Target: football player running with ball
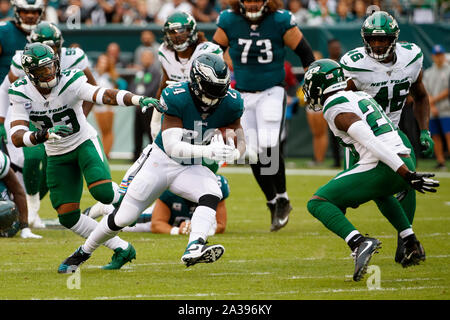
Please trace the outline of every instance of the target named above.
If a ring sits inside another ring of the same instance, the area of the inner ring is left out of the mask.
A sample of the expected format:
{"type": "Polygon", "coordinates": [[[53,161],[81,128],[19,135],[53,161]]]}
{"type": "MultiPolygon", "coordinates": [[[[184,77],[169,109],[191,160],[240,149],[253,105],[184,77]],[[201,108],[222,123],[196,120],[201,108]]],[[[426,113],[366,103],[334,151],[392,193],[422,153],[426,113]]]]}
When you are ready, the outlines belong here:
{"type": "Polygon", "coordinates": [[[396,127],[386,115],[379,104],[367,93],[360,91],[344,91],[347,86],[342,68],[337,62],[329,59],[324,59],[313,62],[306,74],[303,88],[306,100],[310,108],[317,111],[323,110],[324,116],[331,130],[341,143],[350,148],[359,161],[348,169],[340,173],[325,185],[319,188],[307,204],[307,210],[330,230],[346,241],[351,250],[355,263],[353,280],[358,281],[362,279],[372,256],[382,243],[377,239],[364,236],[351,224],[344,214],[347,207],[355,207],[371,200],[375,202],[382,213],[398,232],[404,243],[404,248],[400,262],[404,268],[424,261],[424,249],[414,234],[411,224],[398,200],[393,195],[408,188],[413,188],[421,192],[435,192],[440,183],[431,179],[434,174],[413,172],[414,166],[409,149],[404,145],[396,127]]]}
{"type": "MultiPolygon", "coordinates": [[[[9,88],[9,97],[11,104],[11,140],[16,147],[31,146],[44,143],[47,156],[47,181],[52,205],[58,213],[60,224],[85,238],[95,229],[97,222],[88,216],[81,215],[79,206],[83,188],[83,175],[91,195],[102,203],[117,203],[120,198],[117,185],[113,185],[104,153],[96,131],[88,124],[82,108],[83,101],[125,106],[156,107],[160,106],[156,99],[135,95],[127,91],[107,89],[89,84],[82,70],[76,69],[60,70],[60,60],[51,47],[41,43],[33,43],[26,46],[22,55],[21,64],[26,76],[14,82],[9,88]],[[37,131],[29,131],[29,123],[36,127],[37,131]]],[[[117,237],[104,245],[116,251],[109,268],[118,268],[135,257],[135,250],[130,244],[117,237]]],[[[57,272],[64,273],[71,271],[62,265],[57,272]]]]}
{"type": "Polygon", "coordinates": [[[258,161],[250,164],[256,180],[264,194],[271,214],[271,224],[270,231],[276,231],[288,224],[289,214],[292,209],[286,189],[285,164],[280,148],[280,138],[285,116],[286,102],[286,94],[283,83],[285,76],[284,64],[286,47],[292,49],[300,58],[305,70],[314,59],[312,50],[296,23],[294,16],[288,10],[282,10],[283,4],[281,0],[230,0],[231,9],[222,11],[217,22],[218,27],[213,37],[213,41],[221,46],[224,53],[229,47],[229,54],[231,58],[236,82],[235,89],[241,93],[244,100],[245,108],[242,123],[245,133],[249,157],[258,154],[258,161]]]}
{"type": "MultiPolygon", "coordinates": [[[[420,129],[420,143],[424,149],[423,154],[430,158],[433,154],[434,143],[430,135],[429,128],[430,109],[428,96],[422,81],[422,75],[423,53],[419,47],[413,43],[397,43],[400,30],[396,21],[392,16],[383,11],[376,11],[369,16],[363,24],[361,31],[364,47],[359,47],[346,53],[341,59],[341,64],[344,70],[344,74],[349,78],[347,90],[359,90],[367,92],[380,105],[396,128],[398,127],[407,96],[411,94],[414,100],[414,114],[420,129]]],[[[410,188],[400,192],[397,196],[411,224],[414,218],[416,206],[416,195],[414,190],[410,188]]],[[[416,157],[412,146],[408,138],[402,131],[397,130],[405,146],[409,148],[414,170],[416,163],[416,157]]],[[[402,257],[403,246],[402,239],[398,235],[398,245],[394,260],[399,263],[402,257]]],[[[346,169],[358,160],[353,158],[348,148],[346,148],[346,169]]]]}
{"type": "Polygon", "coordinates": [[[240,122],[243,111],[243,102],[238,92],[230,88],[230,72],[225,62],[216,54],[209,53],[200,55],[192,64],[190,82],[181,82],[170,85],[163,90],[160,101],[161,105],[167,108],[163,116],[161,131],[150,148],[146,148],[147,153],[141,156],[142,165],[131,182],[117,212],[104,217],[82,246],[71,256],[66,259],[62,264],[71,265],[73,270],[82,263],[105,241],[116,235],[120,230],[136,221],[142,212],[160,196],[166,189],[188,200],[198,204],[193,214],[191,222],[191,231],[186,249],[180,260],[188,267],[197,263],[212,263],[221,257],[225,250],[222,245],[206,245],[208,233],[215,221],[216,209],[222,197],[222,192],[217,183],[217,178],[211,170],[202,165],[203,159],[217,161],[235,161],[245,153],[245,140],[240,122]],[[216,134],[216,128],[227,127],[236,130],[237,136],[236,148],[232,140],[225,144],[221,134],[216,134]]]}

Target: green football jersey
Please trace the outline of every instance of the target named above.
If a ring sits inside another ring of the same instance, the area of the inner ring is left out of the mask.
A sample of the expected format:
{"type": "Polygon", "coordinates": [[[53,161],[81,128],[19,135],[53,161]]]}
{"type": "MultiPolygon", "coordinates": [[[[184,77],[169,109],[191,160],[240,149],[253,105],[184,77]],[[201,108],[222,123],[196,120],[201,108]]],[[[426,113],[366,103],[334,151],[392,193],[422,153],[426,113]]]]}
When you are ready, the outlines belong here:
{"type": "Polygon", "coordinates": [[[0,24],[0,43],[1,47],[0,62],[0,81],[3,81],[4,77],[8,74],[10,67],[12,59],[17,50],[23,50],[27,43],[26,34],[22,31],[11,21],[2,21],[0,24]]]}
{"type": "MultiPolygon", "coordinates": [[[[171,215],[168,223],[173,226],[177,226],[183,221],[187,219],[191,219],[197,204],[187,200],[167,190],[158,198],[167,205],[170,209],[171,215]]],[[[223,195],[222,200],[225,200],[229,195],[230,191],[228,181],[225,177],[220,175],[216,175],[218,183],[221,189],[223,195]]]]}
{"type": "MultiPolygon", "coordinates": [[[[184,130],[183,135],[183,141],[193,144],[200,145],[208,144],[213,136],[216,128],[226,127],[234,122],[242,116],[244,108],[243,101],[239,92],[230,88],[226,95],[212,113],[201,113],[195,104],[189,89],[188,82],[180,82],[169,86],[164,89],[161,95],[160,102],[166,105],[168,109],[165,114],[177,117],[182,120],[184,130]]],[[[173,159],[184,165],[195,164],[202,164],[202,159],[173,159]]],[[[158,147],[165,151],[162,139],[162,135],[160,130],[155,140],[158,147]]]]}
{"type": "Polygon", "coordinates": [[[297,26],[292,13],[286,10],[279,10],[264,17],[260,24],[252,24],[241,15],[235,13],[229,9],[221,12],[216,25],[225,31],[229,41],[229,53],[232,60],[234,74],[236,82],[236,89],[244,91],[261,91],[278,85],[282,85],[285,77],[284,64],[286,52],[283,37],[287,30],[297,26]]]}

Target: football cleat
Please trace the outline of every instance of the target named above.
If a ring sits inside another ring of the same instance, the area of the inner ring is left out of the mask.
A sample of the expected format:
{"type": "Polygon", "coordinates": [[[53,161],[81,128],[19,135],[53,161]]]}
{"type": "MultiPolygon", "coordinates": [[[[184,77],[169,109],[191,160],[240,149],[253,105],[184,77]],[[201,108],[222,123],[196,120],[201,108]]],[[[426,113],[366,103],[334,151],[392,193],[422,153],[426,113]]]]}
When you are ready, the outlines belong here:
{"type": "Polygon", "coordinates": [[[271,227],[271,231],[277,231],[285,226],[288,222],[289,218],[289,213],[292,211],[292,207],[289,200],[285,198],[278,198],[276,204],[274,217],[273,222],[271,227]]]}
{"type": "Polygon", "coordinates": [[[206,245],[207,243],[201,238],[193,241],[189,243],[181,259],[182,262],[188,267],[198,263],[210,263],[214,262],[220,258],[224,254],[225,248],[221,245],[206,245]]]}
{"type": "Polygon", "coordinates": [[[404,246],[404,255],[401,261],[400,262],[404,268],[414,265],[418,265],[421,261],[425,261],[426,257],[424,248],[423,247],[419,241],[414,237],[413,239],[409,241],[405,241],[404,246]]]}
{"type": "Polygon", "coordinates": [[[381,248],[381,242],[374,238],[364,237],[364,241],[361,242],[357,248],[353,251],[352,256],[355,262],[355,267],[353,277],[353,281],[360,281],[363,277],[367,271],[367,268],[371,258],[374,253],[378,253],[377,249],[381,248]]]}
{"type": "Polygon", "coordinates": [[[97,219],[97,218],[107,214],[106,210],[106,205],[100,202],[97,202],[92,206],[85,209],[82,213],[92,218],[93,219],[97,219]]]}
{"type": "Polygon", "coordinates": [[[81,245],[74,253],[63,261],[58,268],[58,273],[71,273],[75,272],[78,267],[88,259],[91,255],[83,251],[81,245]]]}
{"type": "Polygon", "coordinates": [[[136,252],[134,248],[130,243],[127,248],[127,249],[118,248],[114,250],[114,255],[113,253],[112,259],[110,263],[102,267],[102,269],[107,270],[119,270],[125,263],[130,262],[134,259],[136,258],[136,252]]]}
{"type": "Polygon", "coordinates": [[[396,263],[401,263],[402,259],[403,259],[404,255],[405,248],[404,243],[399,234],[398,236],[397,243],[397,247],[395,255],[395,259],[394,259],[396,263]]]}
{"type": "Polygon", "coordinates": [[[273,203],[267,202],[267,207],[269,208],[271,216],[271,232],[275,225],[274,222],[275,211],[276,207],[276,203],[273,203]]]}

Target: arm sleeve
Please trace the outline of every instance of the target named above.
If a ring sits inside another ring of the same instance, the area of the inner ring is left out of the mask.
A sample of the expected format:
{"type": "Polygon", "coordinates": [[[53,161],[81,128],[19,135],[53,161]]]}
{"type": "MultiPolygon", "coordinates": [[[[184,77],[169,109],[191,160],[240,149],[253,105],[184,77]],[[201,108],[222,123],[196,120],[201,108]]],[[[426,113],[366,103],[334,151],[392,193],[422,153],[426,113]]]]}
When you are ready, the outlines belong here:
{"type": "Polygon", "coordinates": [[[94,86],[90,84],[85,81],[79,86],[77,91],[77,95],[81,100],[95,103],[94,99],[93,101],[93,96],[95,92],[98,88],[101,88],[98,86],[94,86]]]}
{"type": "Polygon", "coordinates": [[[357,141],[371,152],[374,156],[387,165],[394,171],[397,171],[399,167],[404,164],[400,157],[396,153],[391,150],[382,142],[375,136],[369,127],[362,121],[356,121],[348,128],[347,132],[351,137],[357,141]]]}
{"type": "Polygon", "coordinates": [[[161,128],[161,118],[162,114],[156,110],[153,110],[151,122],[150,127],[151,127],[151,131],[152,139],[155,140],[161,128]]]}
{"type": "Polygon", "coordinates": [[[162,132],[162,139],[165,151],[168,156],[181,159],[188,159],[195,158],[208,157],[207,152],[207,146],[201,145],[196,145],[192,144],[182,141],[183,135],[183,128],[177,128],[171,128],[167,129],[162,132]]]}

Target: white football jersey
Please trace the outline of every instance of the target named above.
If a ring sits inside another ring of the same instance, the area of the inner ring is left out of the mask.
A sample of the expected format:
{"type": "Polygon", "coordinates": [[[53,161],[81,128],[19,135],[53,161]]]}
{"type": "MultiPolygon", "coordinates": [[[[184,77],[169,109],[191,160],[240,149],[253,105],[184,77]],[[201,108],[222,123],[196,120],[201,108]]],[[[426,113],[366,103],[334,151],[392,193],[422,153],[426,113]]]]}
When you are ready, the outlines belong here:
{"type": "Polygon", "coordinates": [[[361,91],[354,92],[352,91],[341,91],[327,98],[324,104],[323,111],[324,116],[331,130],[338,139],[342,141],[344,145],[350,148],[355,155],[359,155],[359,164],[363,164],[376,163],[378,160],[370,151],[351,137],[347,132],[339,130],[336,126],[334,120],[338,114],[347,112],[356,114],[368,125],[376,137],[377,137],[389,148],[395,153],[410,154],[410,150],[404,145],[399,135],[395,126],[372,97],[366,93],[361,91]]]}
{"type": "Polygon", "coordinates": [[[223,52],[221,48],[217,45],[211,42],[204,42],[197,45],[192,55],[189,59],[182,59],[177,56],[174,51],[168,48],[165,43],[162,43],[160,47],[158,52],[158,56],[164,70],[168,76],[170,80],[179,82],[182,81],[190,81],[190,71],[193,60],[201,54],[206,53],[214,53],[218,55],[223,58],[223,52]]]}
{"type": "Polygon", "coordinates": [[[48,141],[44,142],[47,155],[51,156],[64,154],[73,150],[85,141],[97,137],[97,132],[93,127],[89,125],[83,111],[82,106],[83,100],[89,100],[88,97],[92,98],[94,92],[97,87],[88,85],[86,87],[87,79],[83,72],[77,68],[70,70],[65,70],[61,72],[61,77],[57,86],[53,88],[49,96],[45,98],[34,86],[27,76],[19,79],[10,86],[9,93],[9,97],[11,104],[11,121],[18,120],[30,121],[37,129],[54,127],[56,125],[66,125],[71,126],[73,130],[72,134],[59,140],[48,141]]]}
{"type": "MultiPolygon", "coordinates": [[[[70,69],[74,69],[74,68],[83,70],[90,66],[90,63],[85,53],[82,49],[78,48],[71,48],[61,47],[60,66],[60,70],[70,69]]],[[[12,59],[10,70],[16,77],[20,78],[25,76],[25,73],[22,68],[21,63],[21,57],[24,50],[18,50],[15,54],[12,59]]]]}
{"type": "Polygon", "coordinates": [[[346,53],[342,58],[340,62],[344,70],[344,74],[354,82],[358,90],[366,92],[373,97],[381,106],[393,123],[398,126],[403,106],[412,84],[415,83],[422,69],[423,59],[423,54],[420,48],[413,43],[397,43],[395,51],[396,55],[396,61],[392,64],[387,64],[381,63],[367,55],[364,47],[359,47],[346,53]]]}

